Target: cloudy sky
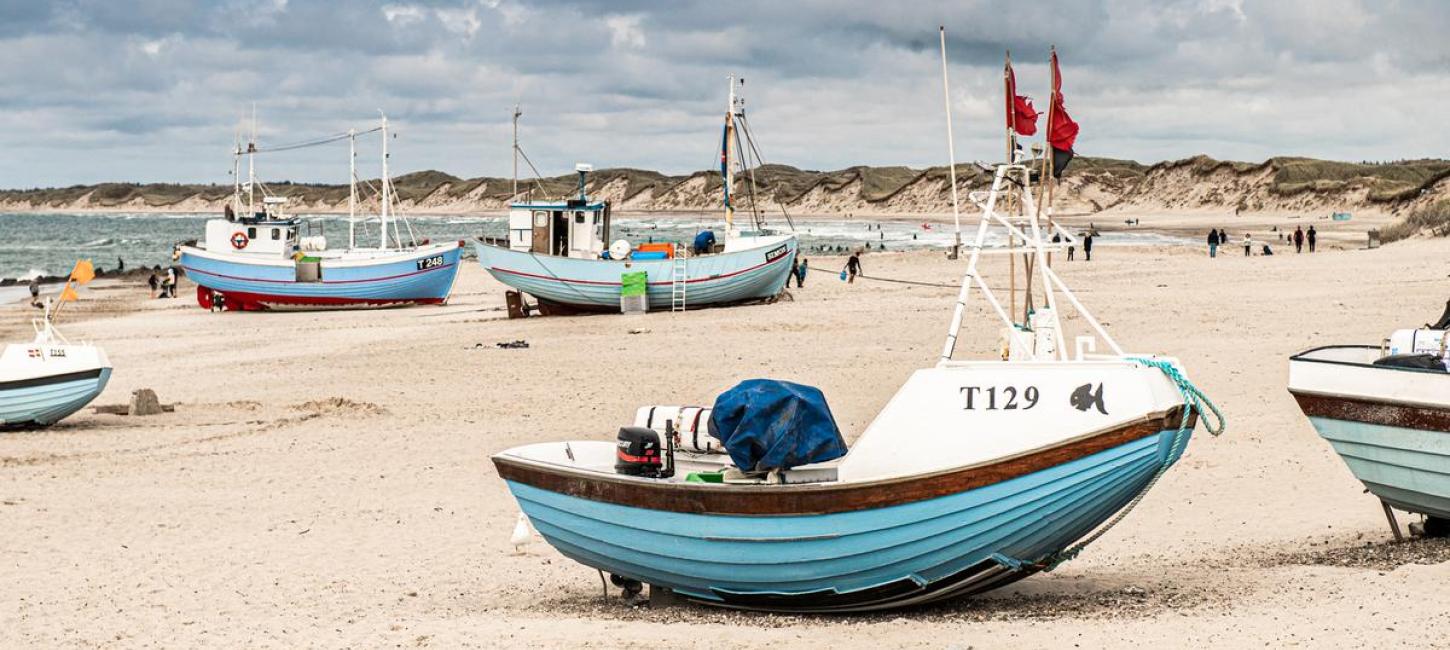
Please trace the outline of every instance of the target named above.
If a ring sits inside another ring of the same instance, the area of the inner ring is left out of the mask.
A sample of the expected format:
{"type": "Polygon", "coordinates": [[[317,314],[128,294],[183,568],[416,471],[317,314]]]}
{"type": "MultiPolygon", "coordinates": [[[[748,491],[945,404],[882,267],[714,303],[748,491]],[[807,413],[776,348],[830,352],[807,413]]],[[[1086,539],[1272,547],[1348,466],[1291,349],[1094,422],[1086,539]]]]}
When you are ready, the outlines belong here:
{"type": "MultiPolygon", "coordinates": [[[[766,160],[821,170],[860,164],[927,166],[946,162],[936,25],[947,26],[958,156],[986,160],[1001,150],[1000,76],[1003,51],[1012,50],[1021,92],[1044,98],[1048,45],[1058,45],[1068,107],[1082,126],[1079,154],[1154,161],[1198,154],[1249,161],[1279,154],[1369,160],[1450,155],[1450,3],[1433,0],[1082,0],[1053,2],[826,0],[390,1],[251,0],[0,0],[0,187],[52,186],[105,181],[227,182],[233,135],[255,101],[263,147],[372,125],[379,108],[387,111],[398,133],[392,161],[397,172],[434,168],[460,175],[508,175],[510,107],[523,104],[523,148],[547,175],[566,173],[578,161],[683,173],[714,163],[728,73],[746,78],[747,109],[766,160]]],[[[264,178],[340,182],[346,175],[346,147],[333,146],[262,160],[264,178]]],[[[363,142],[362,165],[376,166],[377,139],[363,142]]]]}

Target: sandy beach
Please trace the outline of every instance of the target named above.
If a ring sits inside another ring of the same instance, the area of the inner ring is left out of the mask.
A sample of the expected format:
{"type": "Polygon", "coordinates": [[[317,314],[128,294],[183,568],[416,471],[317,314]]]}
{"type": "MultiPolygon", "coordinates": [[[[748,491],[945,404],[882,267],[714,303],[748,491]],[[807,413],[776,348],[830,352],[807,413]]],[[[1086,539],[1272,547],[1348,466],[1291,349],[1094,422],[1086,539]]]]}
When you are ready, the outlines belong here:
{"type": "MultiPolygon", "coordinates": [[[[176,411],[142,419],[82,412],[47,430],[0,434],[0,646],[421,647],[779,647],[783,644],[842,647],[1169,646],[1444,646],[1450,637],[1450,546],[1444,540],[1393,544],[1382,511],[1306,421],[1285,389],[1288,355],[1319,344],[1378,342],[1394,330],[1438,317],[1450,286],[1446,242],[1416,239],[1373,250],[1346,249],[1245,258],[1237,247],[1211,260],[1201,248],[1099,248],[1092,262],[1059,263],[1058,270],[1128,350],[1176,355],[1229,419],[1224,437],[1195,436],[1185,456],[1132,515],[1075,561],[976,599],[875,616],[803,617],[729,612],[692,606],[654,612],[602,598],[598,574],[559,555],[538,537],[517,553],[509,541],[518,511],[488,457],[515,444],[569,438],[610,439],[641,404],[707,404],[740,379],[773,376],[822,388],[848,441],[862,430],[912,370],[934,363],[947,327],[955,289],[836,279],[842,259],[812,256],[808,284],[777,304],[630,317],[609,315],[506,320],[501,286],[470,262],[446,306],[368,312],[212,314],[197,307],[187,284],[177,300],[148,300],[144,284],[98,286],[60,322],[67,336],[104,345],[116,369],[98,404],[124,403],[134,389],[151,388],[176,411]],[[496,343],[521,339],[528,349],[498,349],[496,343]]],[[[870,254],[862,260],[868,275],[955,285],[965,264],[918,252],[870,254]]],[[[978,301],[957,354],[987,357],[996,346],[996,330],[978,301]]],[[[28,337],[27,306],[0,307],[0,336],[9,341],[28,337]]]]}

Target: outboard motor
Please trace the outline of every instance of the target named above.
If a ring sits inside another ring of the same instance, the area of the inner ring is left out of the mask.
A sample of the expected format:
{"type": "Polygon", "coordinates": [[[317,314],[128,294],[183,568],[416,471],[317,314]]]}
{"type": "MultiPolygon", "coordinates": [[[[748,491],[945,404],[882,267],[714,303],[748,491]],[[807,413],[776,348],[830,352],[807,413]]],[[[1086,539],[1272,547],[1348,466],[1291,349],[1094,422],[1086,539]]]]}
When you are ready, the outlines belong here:
{"type": "Polygon", "coordinates": [[[663,466],[659,433],[651,429],[642,427],[624,427],[619,430],[617,441],[617,458],[615,466],[616,473],[635,476],[654,477],[660,476],[663,466]]]}

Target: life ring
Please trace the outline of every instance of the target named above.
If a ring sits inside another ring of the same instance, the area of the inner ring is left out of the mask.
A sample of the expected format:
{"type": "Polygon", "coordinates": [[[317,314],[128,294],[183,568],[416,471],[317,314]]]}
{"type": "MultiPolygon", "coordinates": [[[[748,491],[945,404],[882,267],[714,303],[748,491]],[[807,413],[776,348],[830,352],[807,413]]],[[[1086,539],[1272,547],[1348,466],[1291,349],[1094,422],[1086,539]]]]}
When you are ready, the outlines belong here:
{"type": "Polygon", "coordinates": [[[236,231],[231,237],[230,241],[232,246],[236,249],[244,249],[249,243],[249,238],[243,231],[236,231]]]}

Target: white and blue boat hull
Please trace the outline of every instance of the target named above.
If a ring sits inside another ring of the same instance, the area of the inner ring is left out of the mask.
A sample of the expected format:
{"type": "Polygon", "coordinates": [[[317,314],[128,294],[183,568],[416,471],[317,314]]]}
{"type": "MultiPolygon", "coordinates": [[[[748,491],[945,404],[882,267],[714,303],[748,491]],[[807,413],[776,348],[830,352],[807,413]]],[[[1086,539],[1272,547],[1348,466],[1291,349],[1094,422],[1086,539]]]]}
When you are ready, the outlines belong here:
{"type": "Polygon", "coordinates": [[[76,412],[94,400],[104,390],[112,370],[108,367],[18,380],[0,381],[0,426],[13,427],[48,426],[76,412]]]}
{"type": "Polygon", "coordinates": [[[1324,438],[1369,491],[1389,506],[1450,521],[1450,373],[1372,364],[1382,354],[1376,346],[1333,346],[1310,350],[1291,358],[1289,389],[1319,435],[1324,438]]]}
{"type": "MultiPolygon", "coordinates": [[[[660,507],[649,507],[647,498],[629,504],[628,490],[601,489],[499,456],[494,459],[512,492],[536,529],[561,553],[591,567],[667,589],[704,603],[740,608],[788,611],[866,611],[929,602],[993,589],[1046,568],[1057,554],[1107,520],[1148,487],[1154,475],[1186,446],[1186,437],[1175,450],[1177,414],[1134,425],[1131,436],[1118,434],[1113,445],[1010,478],[920,499],[909,497],[924,485],[913,480],[870,486],[805,486],[808,491],[838,492],[821,500],[794,499],[785,487],[779,497],[759,495],[751,503],[764,509],[759,514],[677,511],[712,508],[709,491],[696,491],[671,507],[671,499],[662,493],[654,497],[660,507]],[[826,508],[839,511],[792,514],[769,511],[777,498],[803,510],[826,508]],[[851,508],[852,500],[878,501],[884,496],[891,505],[851,508]]],[[[955,475],[965,486],[982,483],[981,473],[965,470],[955,475]]],[[[941,482],[940,476],[921,480],[941,482]]]]}
{"type": "MultiPolygon", "coordinates": [[[[675,260],[610,260],[574,258],[519,251],[479,242],[475,244],[480,263],[499,282],[546,302],[583,310],[606,311],[620,309],[621,275],[631,272],[645,272],[647,276],[647,294],[649,310],[671,309],[674,286],[673,276],[675,260]]],[[[798,247],[797,238],[788,236],[764,246],[686,259],[685,297],[688,308],[721,305],[773,298],[785,288],[798,247]]]]}
{"type": "Polygon", "coordinates": [[[210,252],[188,247],[181,248],[181,266],[199,288],[198,297],[204,307],[209,307],[214,296],[219,293],[228,309],[323,309],[396,306],[414,304],[440,304],[446,302],[456,277],[463,248],[457,244],[422,246],[412,250],[366,255],[323,256],[320,263],[320,281],[299,281],[296,263],[290,260],[250,259],[245,255],[210,252]]]}

